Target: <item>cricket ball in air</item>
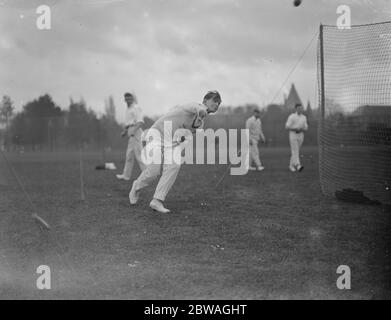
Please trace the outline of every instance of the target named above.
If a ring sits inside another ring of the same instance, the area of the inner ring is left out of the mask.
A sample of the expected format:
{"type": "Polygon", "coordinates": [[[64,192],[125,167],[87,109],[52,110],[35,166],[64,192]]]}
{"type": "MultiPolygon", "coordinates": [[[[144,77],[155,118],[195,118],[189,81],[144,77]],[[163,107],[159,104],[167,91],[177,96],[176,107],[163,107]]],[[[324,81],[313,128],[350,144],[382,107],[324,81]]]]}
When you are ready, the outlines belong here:
{"type": "Polygon", "coordinates": [[[302,1],[300,0],[294,0],[293,3],[294,6],[297,7],[301,4],[302,1]]]}

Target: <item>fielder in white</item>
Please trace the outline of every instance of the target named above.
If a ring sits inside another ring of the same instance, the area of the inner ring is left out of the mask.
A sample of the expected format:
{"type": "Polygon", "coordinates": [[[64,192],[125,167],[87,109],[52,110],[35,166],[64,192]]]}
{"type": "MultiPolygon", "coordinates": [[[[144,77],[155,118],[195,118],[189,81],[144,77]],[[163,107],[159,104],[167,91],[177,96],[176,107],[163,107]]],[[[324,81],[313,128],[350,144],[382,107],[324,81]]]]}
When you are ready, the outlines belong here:
{"type": "Polygon", "coordinates": [[[249,170],[256,170],[261,171],[265,169],[261,162],[259,157],[259,153],[258,144],[260,140],[264,143],[265,141],[265,137],[262,130],[262,125],[260,117],[260,112],[258,109],[254,109],[253,116],[247,119],[245,127],[249,130],[250,158],[249,160],[250,162],[249,170]],[[255,168],[253,165],[251,164],[255,164],[255,168]]]}
{"type": "Polygon", "coordinates": [[[288,118],[285,126],[288,131],[289,129],[289,138],[291,150],[291,155],[289,168],[293,172],[299,171],[298,172],[302,171],[304,167],[300,164],[300,149],[303,143],[304,139],[304,131],[308,131],[308,126],[306,117],[303,113],[303,106],[300,104],[295,104],[295,112],[291,114],[288,118]]]}
{"type": "Polygon", "coordinates": [[[140,191],[149,185],[160,175],[161,175],[152,200],[149,206],[154,210],[163,213],[168,213],[171,211],[163,206],[163,202],[174,183],[179,172],[181,164],[175,161],[169,161],[168,155],[172,155],[174,149],[180,147],[177,145],[186,140],[185,137],[175,138],[181,130],[186,129],[192,134],[196,133],[196,129],[203,128],[205,118],[207,114],[216,112],[221,102],[220,94],[216,91],[210,91],[204,97],[202,104],[196,103],[192,103],[175,107],[167,114],[156,121],[152,126],[150,130],[158,133],[159,138],[152,141],[147,141],[146,152],[151,152],[158,157],[159,163],[153,162],[147,165],[145,169],[134,183],[129,194],[129,200],[131,205],[136,204],[138,200],[140,191]]]}
{"type": "Polygon", "coordinates": [[[145,166],[141,159],[142,143],[141,137],[142,135],[142,131],[141,127],[144,122],[141,108],[137,104],[137,99],[135,95],[130,93],[124,93],[124,99],[127,105],[125,124],[124,130],[121,135],[123,136],[127,135],[129,139],[126,154],[126,158],[122,175],[117,173],[116,177],[121,180],[130,180],[135,161],[136,159],[142,172],[145,166]]]}

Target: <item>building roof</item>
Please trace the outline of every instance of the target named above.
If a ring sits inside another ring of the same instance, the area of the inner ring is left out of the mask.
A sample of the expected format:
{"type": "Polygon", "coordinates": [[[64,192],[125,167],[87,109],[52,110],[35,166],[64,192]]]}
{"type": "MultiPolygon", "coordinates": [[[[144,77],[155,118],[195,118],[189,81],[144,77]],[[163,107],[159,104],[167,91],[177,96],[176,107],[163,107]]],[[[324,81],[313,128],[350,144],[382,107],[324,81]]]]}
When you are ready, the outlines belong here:
{"type": "Polygon", "coordinates": [[[302,104],[302,102],[298,94],[294,84],[292,84],[288,97],[285,102],[285,108],[290,109],[294,109],[296,104],[298,103],[302,104]]]}

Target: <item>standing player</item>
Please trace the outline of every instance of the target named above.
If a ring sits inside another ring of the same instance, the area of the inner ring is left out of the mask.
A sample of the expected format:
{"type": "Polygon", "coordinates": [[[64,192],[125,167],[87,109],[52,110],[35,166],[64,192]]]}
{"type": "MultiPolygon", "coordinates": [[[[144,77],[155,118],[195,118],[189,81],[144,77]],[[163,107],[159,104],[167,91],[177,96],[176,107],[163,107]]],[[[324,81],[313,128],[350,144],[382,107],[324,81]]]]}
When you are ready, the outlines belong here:
{"type": "Polygon", "coordinates": [[[130,180],[135,159],[136,159],[142,172],[145,166],[141,159],[142,142],[141,139],[142,131],[141,127],[144,123],[141,108],[137,104],[137,99],[135,95],[130,93],[124,93],[124,99],[127,105],[126,116],[126,121],[124,129],[121,135],[123,136],[127,135],[129,139],[126,154],[126,158],[124,168],[122,174],[117,174],[116,177],[121,180],[130,180]]]}
{"type": "MultiPolygon", "coordinates": [[[[136,204],[138,200],[140,190],[148,186],[161,174],[161,176],[158,183],[152,200],[149,206],[154,210],[163,213],[168,213],[171,211],[164,207],[163,202],[174,183],[178,174],[181,164],[177,162],[168,161],[166,155],[172,154],[177,143],[173,137],[173,133],[185,129],[190,130],[191,133],[195,133],[197,128],[202,128],[204,123],[204,119],[208,113],[212,113],[216,112],[221,102],[220,94],[216,91],[209,91],[204,97],[202,104],[196,103],[186,104],[175,108],[160,118],[150,128],[159,133],[159,138],[155,141],[148,142],[150,149],[153,154],[157,155],[161,164],[155,162],[148,164],[137,180],[135,180],[129,195],[130,204],[136,204]]],[[[184,142],[184,139],[179,140],[184,142]]]]}
{"type": "Polygon", "coordinates": [[[245,127],[249,130],[249,134],[250,138],[249,142],[250,144],[250,165],[249,170],[256,170],[261,171],[265,169],[262,164],[259,158],[259,153],[258,144],[260,139],[264,144],[265,140],[265,137],[262,130],[262,125],[260,117],[260,112],[258,109],[254,109],[253,116],[247,119],[245,127]],[[254,163],[255,167],[251,165],[254,163]]]}
{"type": "Polygon", "coordinates": [[[288,118],[285,126],[288,131],[289,129],[289,138],[291,150],[291,155],[289,168],[292,172],[301,171],[305,168],[300,164],[300,149],[304,140],[304,131],[308,131],[308,126],[306,117],[303,113],[303,106],[299,103],[295,105],[295,112],[291,114],[288,118]]]}

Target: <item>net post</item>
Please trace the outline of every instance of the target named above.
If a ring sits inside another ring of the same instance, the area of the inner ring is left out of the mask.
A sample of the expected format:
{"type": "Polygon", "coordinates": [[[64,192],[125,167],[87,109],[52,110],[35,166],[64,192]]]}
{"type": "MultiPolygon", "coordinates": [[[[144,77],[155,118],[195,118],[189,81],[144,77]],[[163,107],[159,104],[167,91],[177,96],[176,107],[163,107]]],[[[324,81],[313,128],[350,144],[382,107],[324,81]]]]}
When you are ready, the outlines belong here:
{"type": "Polygon", "coordinates": [[[83,159],[83,155],[82,144],[80,144],[79,151],[79,160],[80,182],[80,186],[81,200],[84,201],[85,201],[84,181],[84,176],[83,159]]]}
{"type": "MultiPolygon", "coordinates": [[[[317,98],[320,104],[320,110],[318,132],[318,145],[320,145],[318,163],[319,161],[319,172],[320,180],[322,180],[323,173],[324,163],[323,159],[325,150],[324,151],[323,133],[324,129],[325,113],[325,103],[324,80],[324,54],[323,31],[323,24],[320,24],[319,29],[319,55],[318,57],[319,61],[318,66],[320,70],[319,75],[319,80],[320,92],[317,93],[321,95],[317,98]]],[[[321,191],[325,194],[324,186],[321,184],[321,191]]]]}
{"type": "Polygon", "coordinates": [[[321,89],[320,87],[321,93],[320,99],[321,115],[321,120],[323,120],[325,115],[325,105],[324,76],[324,52],[323,33],[323,26],[324,25],[320,24],[319,36],[320,54],[320,83],[321,89]]]}

